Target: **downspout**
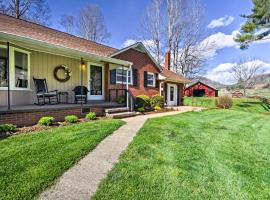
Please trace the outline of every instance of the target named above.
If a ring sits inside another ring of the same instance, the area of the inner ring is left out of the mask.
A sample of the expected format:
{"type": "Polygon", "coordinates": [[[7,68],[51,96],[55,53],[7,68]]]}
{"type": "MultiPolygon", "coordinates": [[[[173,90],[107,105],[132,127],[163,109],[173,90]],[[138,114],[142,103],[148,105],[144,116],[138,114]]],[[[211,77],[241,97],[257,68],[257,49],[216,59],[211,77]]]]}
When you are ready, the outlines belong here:
{"type": "Polygon", "coordinates": [[[9,57],[10,53],[9,55],[10,48],[10,44],[11,43],[7,42],[7,78],[8,92],[7,90],[8,94],[7,93],[8,97],[8,110],[11,110],[10,101],[10,61],[9,63],[10,55],[9,57]]]}

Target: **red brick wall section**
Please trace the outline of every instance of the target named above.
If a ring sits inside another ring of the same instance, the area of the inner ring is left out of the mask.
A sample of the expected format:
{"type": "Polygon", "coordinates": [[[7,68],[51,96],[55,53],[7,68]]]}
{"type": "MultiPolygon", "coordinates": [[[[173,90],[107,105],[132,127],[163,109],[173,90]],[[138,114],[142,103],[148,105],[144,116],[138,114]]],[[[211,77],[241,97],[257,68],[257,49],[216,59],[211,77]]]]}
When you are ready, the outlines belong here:
{"type": "Polygon", "coordinates": [[[191,97],[192,95],[193,97],[193,91],[199,89],[204,89],[205,91],[205,96],[210,97],[215,97],[216,95],[216,90],[212,89],[211,87],[207,87],[207,86],[203,84],[198,84],[198,83],[189,88],[185,89],[184,95],[187,96],[191,97]]]}
{"type": "MultiPolygon", "coordinates": [[[[154,95],[159,94],[159,88],[153,87],[149,87],[145,88],[144,85],[144,71],[155,73],[159,73],[160,72],[158,68],[149,57],[146,53],[140,52],[133,49],[129,49],[129,50],[115,56],[115,58],[116,58],[132,62],[133,64],[133,68],[138,70],[138,82],[137,86],[135,86],[129,85],[129,89],[131,93],[135,96],[143,94],[150,96],[154,95]]],[[[124,87],[120,84],[119,84],[114,85],[109,85],[109,88],[125,88],[125,84],[124,87]]],[[[110,80],[108,78],[108,83],[110,84],[110,80]]]]}
{"type": "MultiPolygon", "coordinates": [[[[75,115],[79,117],[83,117],[86,115],[81,113],[81,109],[79,108],[70,108],[72,109],[54,110],[46,110],[38,111],[18,112],[12,112],[8,113],[0,114],[0,124],[13,124],[18,126],[18,127],[34,125],[37,124],[38,120],[42,117],[47,116],[51,116],[55,118],[57,122],[62,121],[64,121],[65,116],[68,115],[75,115]]],[[[94,107],[96,108],[91,108],[91,111],[96,113],[99,116],[104,115],[104,108],[100,107],[94,107]]]]}

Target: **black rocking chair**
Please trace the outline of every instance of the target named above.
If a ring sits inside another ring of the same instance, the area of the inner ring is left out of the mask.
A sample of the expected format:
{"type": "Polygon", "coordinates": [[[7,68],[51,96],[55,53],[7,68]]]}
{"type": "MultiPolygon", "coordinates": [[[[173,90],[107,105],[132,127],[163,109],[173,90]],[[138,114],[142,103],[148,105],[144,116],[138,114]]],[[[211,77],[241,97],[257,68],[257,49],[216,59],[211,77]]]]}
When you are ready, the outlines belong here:
{"type": "Polygon", "coordinates": [[[87,99],[87,93],[90,91],[86,88],[88,87],[82,86],[76,86],[73,91],[74,91],[75,98],[74,102],[77,104],[78,102],[85,103],[86,105],[87,99]]]}
{"type": "Polygon", "coordinates": [[[46,79],[39,79],[33,78],[33,79],[35,86],[37,98],[38,103],[37,104],[39,105],[43,105],[47,103],[50,104],[57,104],[59,103],[58,94],[58,90],[48,91],[47,82],[46,84],[46,79]]]}

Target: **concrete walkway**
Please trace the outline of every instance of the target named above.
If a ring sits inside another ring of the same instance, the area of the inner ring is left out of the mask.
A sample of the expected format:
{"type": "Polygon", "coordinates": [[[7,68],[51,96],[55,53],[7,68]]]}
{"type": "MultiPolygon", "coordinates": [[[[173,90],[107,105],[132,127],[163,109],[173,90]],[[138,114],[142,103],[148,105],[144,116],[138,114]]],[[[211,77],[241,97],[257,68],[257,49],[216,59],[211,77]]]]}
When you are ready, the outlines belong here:
{"type": "Polygon", "coordinates": [[[74,166],[63,174],[56,183],[55,185],[45,191],[40,195],[39,199],[44,200],[89,200],[93,195],[96,191],[101,181],[105,178],[107,173],[112,169],[113,165],[117,162],[120,155],[127,147],[128,145],[147,119],[150,118],[173,115],[180,113],[196,110],[198,110],[198,108],[187,106],[183,107],[178,107],[177,111],[164,113],[160,113],[147,115],[140,115],[135,117],[122,119],[128,123],[121,127],[111,135],[104,139],[96,148],[87,155],[74,166]]]}

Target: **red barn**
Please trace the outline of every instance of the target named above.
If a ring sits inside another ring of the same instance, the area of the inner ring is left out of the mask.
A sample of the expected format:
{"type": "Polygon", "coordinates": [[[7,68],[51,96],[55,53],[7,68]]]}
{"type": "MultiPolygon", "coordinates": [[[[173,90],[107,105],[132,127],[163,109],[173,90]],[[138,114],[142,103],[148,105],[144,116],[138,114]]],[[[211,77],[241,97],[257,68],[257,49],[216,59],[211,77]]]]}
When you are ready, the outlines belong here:
{"type": "Polygon", "coordinates": [[[185,96],[194,97],[201,97],[205,96],[208,97],[217,97],[218,95],[218,90],[215,88],[204,83],[200,81],[197,82],[189,86],[185,89],[185,96]]]}

